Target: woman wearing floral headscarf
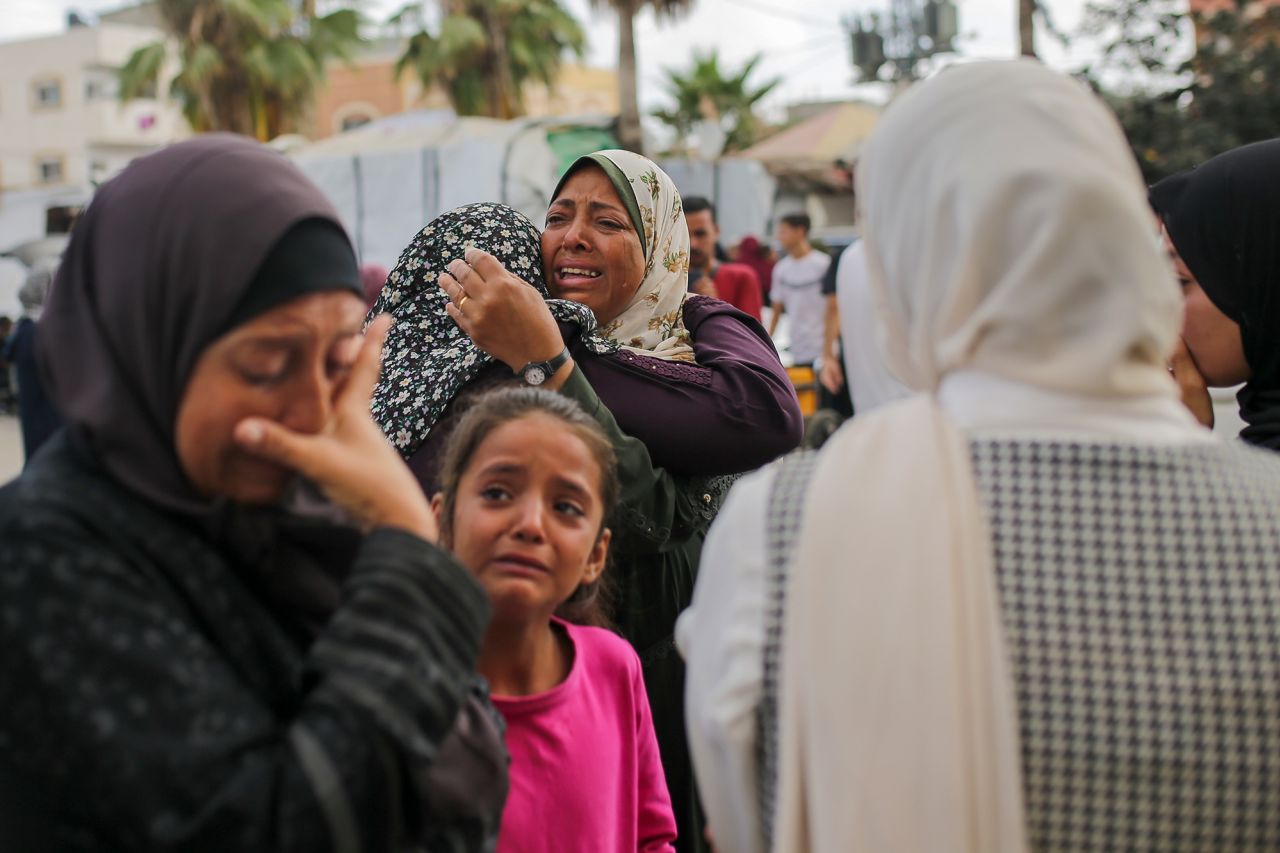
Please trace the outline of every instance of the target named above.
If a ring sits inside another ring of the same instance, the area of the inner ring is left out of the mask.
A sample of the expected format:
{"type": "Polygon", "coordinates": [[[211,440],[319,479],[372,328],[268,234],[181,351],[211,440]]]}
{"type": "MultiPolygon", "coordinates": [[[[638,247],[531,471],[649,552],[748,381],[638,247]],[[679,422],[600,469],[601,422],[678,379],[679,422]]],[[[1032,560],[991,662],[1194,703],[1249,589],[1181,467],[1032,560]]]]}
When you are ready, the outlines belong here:
{"type": "Polygon", "coordinates": [[[401,257],[374,312],[388,310],[400,320],[388,343],[383,381],[375,396],[375,415],[429,490],[435,489],[439,450],[451,424],[456,398],[504,381],[540,384],[577,400],[609,433],[619,458],[623,498],[613,520],[614,621],[640,654],[678,827],[680,850],[702,844],[684,733],[681,700],[683,668],[671,640],[675,618],[688,602],[704,535],[731,475],[760,466],[796,446],[803,425],[792,387],[763,328],[723,301],[687,294],[688,234],[678,192],[668,176],[649,160],[629,152],[607,151],[583,157],[570,168],[554,192],[539,250],[536,229],[508,208],[477,204],[445,215],[424,229],[401,257]]]}

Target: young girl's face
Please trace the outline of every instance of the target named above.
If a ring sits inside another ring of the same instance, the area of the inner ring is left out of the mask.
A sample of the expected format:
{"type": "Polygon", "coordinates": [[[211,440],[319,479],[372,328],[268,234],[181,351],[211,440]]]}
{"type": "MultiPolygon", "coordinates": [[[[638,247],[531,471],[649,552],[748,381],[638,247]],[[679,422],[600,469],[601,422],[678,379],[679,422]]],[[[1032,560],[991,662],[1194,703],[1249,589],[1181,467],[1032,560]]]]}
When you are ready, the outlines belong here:
{"type": "MultiPolygon", "coordinates": [[[[603,509],[600,498],[601,469],[583,441],[569,428],[553,417],[535,413],[497,427],[478,445],[458,484],[451,529],[453,553],[474,573],[489,594],[497,620],[545,619],[582,584],[596,580],[604,568],[610,534],[602,528],[603,509]]],[[[443,503],[436,498],[437,513],[443,503]]]]}

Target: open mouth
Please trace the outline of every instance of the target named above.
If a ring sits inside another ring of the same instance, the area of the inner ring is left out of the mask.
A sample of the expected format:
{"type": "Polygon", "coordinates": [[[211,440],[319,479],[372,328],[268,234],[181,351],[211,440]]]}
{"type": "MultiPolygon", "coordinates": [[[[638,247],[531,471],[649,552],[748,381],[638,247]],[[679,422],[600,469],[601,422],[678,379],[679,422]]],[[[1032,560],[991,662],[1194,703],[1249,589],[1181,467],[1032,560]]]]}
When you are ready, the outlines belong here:
{"type": "Polygon", "coordinates": [[[599,271],[581,267],[568,266],[563,266],[556,269],[556,276],[559,283],[568,285],[589,283],[597,279],[602,275],[599,271]]]}

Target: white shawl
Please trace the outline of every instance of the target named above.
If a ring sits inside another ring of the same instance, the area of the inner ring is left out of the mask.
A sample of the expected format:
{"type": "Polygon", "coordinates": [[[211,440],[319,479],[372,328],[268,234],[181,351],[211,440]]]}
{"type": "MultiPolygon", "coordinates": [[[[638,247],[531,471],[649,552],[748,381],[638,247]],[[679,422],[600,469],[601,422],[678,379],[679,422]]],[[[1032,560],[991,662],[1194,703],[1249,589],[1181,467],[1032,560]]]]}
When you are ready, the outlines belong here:
{"type": "Polygon", "coordinates": [[[1026,850],[1016,707],[1004,642],[990,541],[964,437],[940,407],[936,393],[945,376],[967,369],[1050,391],[1100,400],[1171,397],[1176,391],[1163,366],[1179,328],[1180,297],[1167,262],[1157,251],[1141,178],[1115,118],[1078,83],[1029,61],[958,65],[908,92],[890,107],[869,142],[857,171],[868,267],[884,326],[886,352],[892,371],[924,394],[855,419],[827,445],[807,496],[799,548],[792,561],[783,638],[778,799],[773,850],[827,853],[978,851],[992,853],[1026,850]]]}

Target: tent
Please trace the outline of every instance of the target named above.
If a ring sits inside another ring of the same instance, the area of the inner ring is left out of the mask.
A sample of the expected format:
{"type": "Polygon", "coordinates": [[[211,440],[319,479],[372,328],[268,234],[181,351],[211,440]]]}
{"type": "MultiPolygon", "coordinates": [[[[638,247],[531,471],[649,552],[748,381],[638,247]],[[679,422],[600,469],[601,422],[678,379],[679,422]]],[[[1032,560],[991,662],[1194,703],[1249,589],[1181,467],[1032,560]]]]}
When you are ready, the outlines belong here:
{"type": "MultiPolygon", "coordinates": [[[[457,116],[448,110],[407,113],[389,117],[318,142],[282,147],[333,202],[353,238],[362,262],[374,262],[391,267],[420,228],[440,214],[467,202],[500,201],[518,209],[540,225],[559,175],[581,154],[616,146],[612,116],[501,120],[457,116]]],[[[704,195],[716,202],[726,246],[749,234],[763,234],[767,230],[774,194],[774,181],[758,162],[728,158],[720,161],[660,161],[683,193],[704,195]]]]}
{"type": "Polygon", "coordinates": [[[390,267],[420,229],[439,214],[468,202],[499,201],[513,206],[540,224],[559,173],[580,154],[616,145],[608,116],[573,119],[520,119],[511,121],[455,116],[451,111],[428,111],[396,115],[317,142],[294,148],[289,154],[299,166],[331,199],[351,234],[362,262],[375,262],[390,267]]]}

